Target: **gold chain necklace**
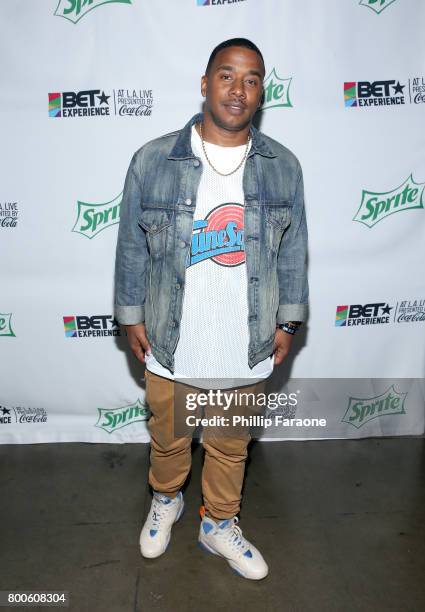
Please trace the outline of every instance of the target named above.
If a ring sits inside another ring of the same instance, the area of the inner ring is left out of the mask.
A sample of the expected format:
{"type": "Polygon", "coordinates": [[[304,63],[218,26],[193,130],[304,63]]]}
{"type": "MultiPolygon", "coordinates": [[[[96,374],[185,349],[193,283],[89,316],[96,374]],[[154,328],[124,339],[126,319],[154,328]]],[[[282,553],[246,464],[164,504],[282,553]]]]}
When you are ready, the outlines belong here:
{"type": "Polygon", "coordinates": [[[225,177],[233,174],[237,172],[246,160],[248,154],[250,139],[250,134],[248,134],[248,138],[245,150],[243,157],[241,161],[235,169],[228,173],[223,173],[216,169],[210,160],[207,154],[203,137],[202,132],[202,122],[199,123],[199,128],[202,145],[203,151],[207,161],[211,168],[218,174],[225,177]]]}

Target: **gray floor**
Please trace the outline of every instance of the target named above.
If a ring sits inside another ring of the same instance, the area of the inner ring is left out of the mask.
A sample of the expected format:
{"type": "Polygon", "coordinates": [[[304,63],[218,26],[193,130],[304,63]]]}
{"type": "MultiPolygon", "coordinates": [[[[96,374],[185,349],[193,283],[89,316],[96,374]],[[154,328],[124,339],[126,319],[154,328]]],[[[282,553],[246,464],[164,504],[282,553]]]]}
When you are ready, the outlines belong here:
{"type": "Polygon", "coordinates": [[[354,441],[252,443],[240,523],[246,535],[259,547],[270,565],[270,575],[258,584],[237,576],[222,559],[207,555],[197,546],[200,468],[203,450],[198,446],[194,449],[192,475],[185,492],[186,511],[174,528],[172,541],[164,557],[148,561],[139,556],[138,537],[142,519],[151,502],[147,487],[148,445],[52,444],[0,446],[2,489],[1,497],[0,590],[68,590],[73,612],[200,611],[349,611],[357,610],[418,612],[425,610],[425,439],[406,438],[354,441]]]}

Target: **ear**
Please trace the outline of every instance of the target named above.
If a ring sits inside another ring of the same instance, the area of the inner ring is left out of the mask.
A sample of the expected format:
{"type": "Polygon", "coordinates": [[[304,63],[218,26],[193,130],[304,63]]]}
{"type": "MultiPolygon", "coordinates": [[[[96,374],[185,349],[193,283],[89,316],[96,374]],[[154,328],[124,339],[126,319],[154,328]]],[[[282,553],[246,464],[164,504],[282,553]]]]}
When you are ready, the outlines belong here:
{"type": "Polygon", "coordinates": [[[206,97],[207,85],[208,78],[207,75],[203,75],[201,79],[201,93],[203,97],[206,97]]]}

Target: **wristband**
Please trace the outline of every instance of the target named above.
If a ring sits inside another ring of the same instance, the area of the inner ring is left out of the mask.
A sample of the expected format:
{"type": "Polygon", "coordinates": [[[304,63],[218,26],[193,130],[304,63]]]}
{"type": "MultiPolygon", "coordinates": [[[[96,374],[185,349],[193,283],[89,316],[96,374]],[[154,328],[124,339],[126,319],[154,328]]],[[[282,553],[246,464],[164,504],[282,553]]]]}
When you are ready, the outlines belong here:
{"type": "Polygon", "coordinates": [[[293,335],[297,332],[299,325],[299,324],[291,322],[286,322],[282,324],[278,324],[277,327],[278,328],[285,332],[290,334],[293,335]]]}

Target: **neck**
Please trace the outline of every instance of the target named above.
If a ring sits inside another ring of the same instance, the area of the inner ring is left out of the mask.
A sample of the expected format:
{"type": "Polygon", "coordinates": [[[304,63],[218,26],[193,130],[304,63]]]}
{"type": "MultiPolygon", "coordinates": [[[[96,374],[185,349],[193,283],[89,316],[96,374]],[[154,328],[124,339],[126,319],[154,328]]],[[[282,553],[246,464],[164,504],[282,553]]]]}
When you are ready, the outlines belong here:
{"type": "MultiPolygon", "coordinates": [[[[214,122],[209,113],[205,112],[202,127],[202,136],[204,140],[210,143],[226,147],[233,147],[247,144],[250,128],[250,124],[240,130],[230,130],[220,127],[214,122]]],[[[199,124],[195,124],[195,128],[200,135],[199,124]]]]}

